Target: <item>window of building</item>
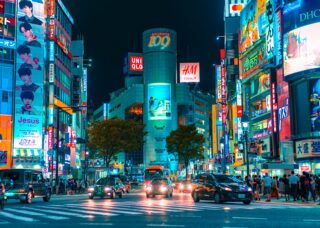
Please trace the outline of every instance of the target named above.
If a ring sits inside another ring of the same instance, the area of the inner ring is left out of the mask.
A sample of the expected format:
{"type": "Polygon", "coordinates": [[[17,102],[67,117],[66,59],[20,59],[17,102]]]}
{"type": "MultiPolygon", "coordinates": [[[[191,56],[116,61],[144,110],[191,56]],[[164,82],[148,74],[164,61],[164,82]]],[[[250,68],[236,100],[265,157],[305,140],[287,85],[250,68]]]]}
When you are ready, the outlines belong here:
{"type": "Polygon", "coordinates": [[[9,92],[7,91],[2,91],[2,102],[6,102],[7,103],[9,99],[9,92]]]}

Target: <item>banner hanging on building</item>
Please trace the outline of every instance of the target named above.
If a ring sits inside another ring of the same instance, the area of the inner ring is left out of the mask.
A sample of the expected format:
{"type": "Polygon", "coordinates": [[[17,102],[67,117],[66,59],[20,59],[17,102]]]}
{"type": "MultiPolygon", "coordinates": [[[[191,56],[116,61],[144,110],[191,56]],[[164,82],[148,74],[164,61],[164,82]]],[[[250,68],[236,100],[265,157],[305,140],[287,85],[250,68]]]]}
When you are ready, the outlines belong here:
{"type": "Polygon", "coordinates": [[[15,102],[14,139],[14,148],[25,148],[42,149],[42,136],[43,96],[44,66],[44,52],[45,48],[44,43],[44,5],[42,1],[19,0],[18,5],[17,28],[17,42],[16,65],[15,102]]]}

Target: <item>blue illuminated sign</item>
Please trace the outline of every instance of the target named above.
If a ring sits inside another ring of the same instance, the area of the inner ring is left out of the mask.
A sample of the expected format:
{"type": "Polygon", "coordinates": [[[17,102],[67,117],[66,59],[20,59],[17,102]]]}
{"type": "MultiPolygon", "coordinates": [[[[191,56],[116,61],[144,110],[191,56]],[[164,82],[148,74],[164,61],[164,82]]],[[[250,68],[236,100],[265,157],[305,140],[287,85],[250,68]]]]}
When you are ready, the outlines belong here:
{"type": "Polygon", "coordinates": [[[54,41],[50,41],[49,44],[49,61],[54,61],[54,41]]]}

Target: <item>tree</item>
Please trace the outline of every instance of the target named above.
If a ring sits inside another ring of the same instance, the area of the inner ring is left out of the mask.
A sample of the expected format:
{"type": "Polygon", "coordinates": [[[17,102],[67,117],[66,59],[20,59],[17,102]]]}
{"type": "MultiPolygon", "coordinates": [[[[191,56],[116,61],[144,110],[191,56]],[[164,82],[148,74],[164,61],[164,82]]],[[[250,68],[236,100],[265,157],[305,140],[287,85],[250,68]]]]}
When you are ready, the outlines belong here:
{"type": "Polygon", "coordinates": [[[169,154],[173,154],[174,156],[179,158],[179,162],[185,164],[186,172],[186,180],[188,175],[188,167],[191,159],[202,159],[204,158],[203,154],[204,150],[203,144],[205,140],[202,134],[198,133],[194,124],[186,126],[180,125],[177,130],[171,132],[169,136],[166,138],[167,150],[169,154]]]}
{"type": "Polygon", "coordinates": [[[98,157],[103,158],[106,166],[109,171],[109,166],[111,161],[116,159],[117,154],[120,152],[131,152],[140,150],[144,142],[144,137],[146,133],[144,130],[145,125],[141,124],[142,123],[132,120],[110,119],[112,120],[105,120],[97,122],[92,122],[88,127],[88,146],[90,149],[90,157],[98,157]]]}

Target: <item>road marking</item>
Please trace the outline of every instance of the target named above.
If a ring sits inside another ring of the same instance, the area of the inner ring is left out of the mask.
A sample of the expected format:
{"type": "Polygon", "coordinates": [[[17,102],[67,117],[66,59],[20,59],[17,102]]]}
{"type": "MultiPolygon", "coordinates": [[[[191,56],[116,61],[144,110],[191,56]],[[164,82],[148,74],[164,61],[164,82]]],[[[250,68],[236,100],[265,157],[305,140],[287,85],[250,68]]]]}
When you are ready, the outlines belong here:
{"type": "Polygon", "coordinates": [[[267,218],[263,218],[251,217],[232,217],[232,219],[237,219],[252,220],[267,220],[267,218]]]}
{"type": "MultiPolygon", "coordinates": [[[[86,209],[88,209],[88,208],[92,210],[101,211],[108,211],[108,212],[112,211],[112,209],[116,210],[116,213],[125,214],[137,215],[141,215],[142,213],[137,212],[127,211],[121,209],[120,211],[119,208],[120,207],[108,208],[104,208],[106,207],[101,208],[96,206],[85,206],[86,209]]],[[[67,206],[68,208],[73,206],[67,206]]],[[[129,209],[128,207],[127,209],[129,209]]]]}
{"type": "Polygon", "coordinates": [[[310,219],[303,219],[304,222],[320,222],[320,220],[310,219]]]}
{"type": "Polygon", "coordinates": [[[0,222],[0,225],[3,225],[8,224],[10,223],[6,221],[4,222],[0,222]]]}
{"type": "Polygon", "coordinates": [[[18,220],[24,221],[27,222],[33,222],[40,221],[32,218],[25,217],[19,216],[17,216],[17,215],[5,212],[0,212],[0,217],[2,214],[2,216],[13,219],[18,220]]]}
{"type": "Polygon", "coordinates": [[[147,226],[154,227],[185,227],[185,225],[181,225],[167,224],[147,224],[147,226]]]}
{"type": "Polygon", "coordinates": [[[105,212],[99,212],[87,210],[84,210],[72,209],[59,206],[55,206],[49,205],[51,206],[47,206],[47,208],[52,208],[52,207],[57,209],[66,210],[73,212],[76,212],[90,214],[100,215],[113,216],[118,216],[118,214],[109,213],[105,212]]]}
{"type": "Polygon", "coordinates": [[[56,214],[70,216],[78,217],[83,218],[92,218],[92,216],[90,215],[83,215],[75,213],[66,212],[58,211],[52,211],[48,210],[47,206],[41,206],[37,206],[38,208],[29,208],[27,209],[30,210],[44,212],[54,214],[56,214]],[[43,209],[39,208],[40,207],[45,208],[43,209]]]}
{"type": "Polygon", "coordinates": [[[35,216],[39,216],[48,218],[54,220],[63,220],[68,219],[70,218],[59,216],[51,216],[44,214],[35,212],[27,211],[18,210],[9,208],[10,209],[6,209],[6,211],[17,212],[23,214],[35,216]]]}
{"type": "Polygon", "coordinates": [[[79,225],[83,225],[87,226],[91,225],[96,226],[113,226],[113,223],[79,223],[79,225]]]}
{"type": "Polygon", "coordinates": [[[174,217],[185,218],[200,218],[203,216],[189,215],[170,215],[170,217],[174,217]]]}

